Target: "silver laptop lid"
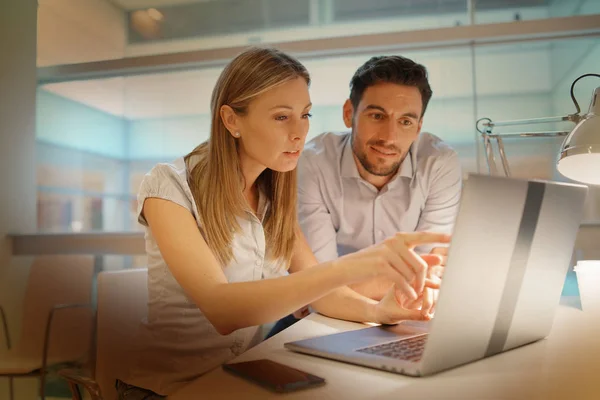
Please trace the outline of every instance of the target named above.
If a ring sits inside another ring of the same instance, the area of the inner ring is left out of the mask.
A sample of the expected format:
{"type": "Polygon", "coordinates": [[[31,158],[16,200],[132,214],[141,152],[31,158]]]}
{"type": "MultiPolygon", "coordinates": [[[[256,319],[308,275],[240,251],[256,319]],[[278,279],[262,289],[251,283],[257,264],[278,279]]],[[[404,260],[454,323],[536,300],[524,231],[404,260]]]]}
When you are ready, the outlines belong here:
{"type": "Polygon", "coordinates": [[[550,330],[582,217],[587,187],[582,185],[555,183],[478,175],[470,175],[464,186],[459,213],[456,222],[435,316],[420,367],[421,374],[428,374],[492,355],[546,337],[550,330]]]}

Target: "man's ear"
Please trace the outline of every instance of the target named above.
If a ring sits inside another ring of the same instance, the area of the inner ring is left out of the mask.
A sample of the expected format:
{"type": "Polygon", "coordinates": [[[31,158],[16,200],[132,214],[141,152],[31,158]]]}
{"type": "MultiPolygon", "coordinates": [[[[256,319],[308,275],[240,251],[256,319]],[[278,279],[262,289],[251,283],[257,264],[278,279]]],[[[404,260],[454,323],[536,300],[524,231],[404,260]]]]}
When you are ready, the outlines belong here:
{"type": "Polygon", "coordinates": [[[347,99],[344,104],[343,107],[343,119],[346,127],[348,128],[352,128],[352,124],[354,113],[354,108],[350,99],[347,99]]]}
{"type": "Polygon", "coordinates": [[[222,121],[226,128],[230,133],[230,134],[235,135],[239,130],[239,124],[238,117],[234,110],[228,105],[223,105],[220,109],[220,116],[222,121]]]}
{"type": "Polygon", "coordinates": [[[421,117],[421,119],[419,121],[418,125],[418,129],[417,134],[420,134],[421,132],[423,121],[423,117],[421,117]]]}

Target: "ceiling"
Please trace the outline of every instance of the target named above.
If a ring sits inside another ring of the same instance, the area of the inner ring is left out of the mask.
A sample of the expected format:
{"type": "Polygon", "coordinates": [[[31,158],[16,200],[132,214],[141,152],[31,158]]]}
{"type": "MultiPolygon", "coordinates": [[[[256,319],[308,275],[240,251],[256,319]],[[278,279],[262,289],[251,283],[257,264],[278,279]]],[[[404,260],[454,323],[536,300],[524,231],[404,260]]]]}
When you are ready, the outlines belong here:
{"type": "MultiPolygon", "coordinates": [[[[132,46],[127,44],[124,11],[144,7],[164,7],[181,4],[198,3],[203,0],[39,0],[38,19],[38,67],[124,58],[132,54],[132,46]]],[[[167,117],[208,113],[211,92],[220,70],[219,68],[192,71],[61,83],[45,85],[43,89],[114,115],[132,119],[167,117]]],[[[366,60],[364,56],[340,58],[305,62],[313,78],[311,96],[320,105],[339,105],[344,101],[348,90],[348,83],[355,69],[366,60]]],[[[417,57],[428,60],[432,81],[436,81],[436,97],[469,95],[470,90],[442,77],[452,73],[459,74],[470,67],[467,51],[460,50],[444,51],[443,55],[428,53],[417,57]]],[[[455,0],[437,0],[450,2],[455,0]]]]}
{"type": "Polygon", "coordinates": [[[78,81],[45,85],[43,89],[116,116],[132,119],[158,118],[191,115],[206,113],[209,109],[210,91],[214,85],[219,71],[206,70],[164,74],[158,74],[128,77],[121,77],[96,80],[78,81]]]}
{"type": "MultiPolygon", "coordinates": [[[[45,85],[43,89],[114,115],[132,120],[209,114],[212,90],[220,73],[220,67],[198,70],[93,80],[68,82],[45,85]]],[[[477,67],[481,71],[478,75],[478,95],[493,96],[521,92],[525,93],[546,92],[551,89],[548,58],[550,53],[551,43],[531,43],[527,44],[495,46],[478,52],[477,67]],[[495,73],[495,79],[490,79],[490,73],[497,69],[503,73],[495,73]]],[[[406,55],[427,66],[430,81],[437,99],[463,99],[472,97],[470,49],[450,49],[441,51],[414,51],[406,55]]],[[[311,75],[311,97],[315,106],[341,106],[348,95],[350,79],[357,68],[366,61],[367,56],[360,55],[316,60],[302,60],[311,75]]]]}
{"type": "Polygon", "coordinates": [[[38,46],[37,63],[38,67],[124,58],[126,51],[126,44],[124,12],[106,0],[38,0],[38,29],[37,38],[38,46]]]}
{"type": "MultiPolygon", "coordinates": [[[[193,115],[209,113],[211,93],[220,72],[220,68],[207,69],[94,80],[68,82],[44,85],[43,89],[114,115],[131,119],[161,118],[193,115]]],[[[328,65],[328,61],[311,61],[303,63],[311,71],[312,81],[311,95],[319,105],[341,105],[348,90],[348,83],[356,68],[364,61],[364,57],[353,57],[339,60],[333,65],[328,65]]]]}

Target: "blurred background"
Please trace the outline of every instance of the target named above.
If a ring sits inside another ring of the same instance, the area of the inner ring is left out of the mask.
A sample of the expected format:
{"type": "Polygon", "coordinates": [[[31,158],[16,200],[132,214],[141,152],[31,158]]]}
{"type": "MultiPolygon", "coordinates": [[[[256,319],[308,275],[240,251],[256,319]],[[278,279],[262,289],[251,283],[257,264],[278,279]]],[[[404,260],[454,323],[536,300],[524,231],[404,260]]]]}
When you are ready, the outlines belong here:
{"type": "MultiPolygon", "coordinates": [[[[425,116],[423,130],[439,135],[459,152],[465,173],[488,171],[474,122],[483,116],[498,120],[552,116],[574,112],[568,89],[574,79],[585,72],[597,72],[600,61],[599,37],[573,33],[571,38],[551,38],[525,33],[485,44],[430,40],[422,33],[444,27],[460,29],[474,22],[492,30],[500,23],[551,20],[555,18],[600,13],[600,1],[544,0],[480,0],[473,2],[462,0],[95,0],[39,0],[37,65],[41,68],[36,107],[37,229],[43,232],[127,231],[140,229],[135,220],[136,193],[143,175],[157,162],[170,161],[186,153],[208,138],[210,118],[209,97],[224,62],[209,56],[223,49],[253,44],[293,44],[312,76],[311,98],[314,105],[309,138],[326,131],[345,130],[340,109],[349,92],[348,84],[355,69],[373,55],[401,54],[427,66],[434,95],[425,116]],[[372,43],[390,33],[406,32],[396,47],[356,46],[362,39],[372,43]],[[176,63],[167,56],[195,52],[207,54],[208,62],[176,63]],[[142,67],[153,65],[142,75],[118,60],[134,58],[142,67]],[[325,39],[331,39],[326,49],[319,48],[325,39]]],[[[508,141],[507,152],[514,176],[561,179],[554,169],[555,152],[562,139],[508,141]]],[[[582,107],[587,107],[596,80],[582,80],[576,88],[582,107]]],[[[600,219],[600,208],[591,203],[586,220],[600,219]]],[[[475,33],[488,34],[484,28],[475,33]]]]}
{"type": "MultiPolygon", "coordinates": [[[[489,173],[476,121],[484,116],[496,121],[565,115],[576,112],[568,92],[573,80],[585,73],[600,73],[600,0],[36,0],[3,0],[0,4],[0,179],[3,188],[0,192],[0,234],[6,239],[0,243],[0,305],[5,305],[12,337],[18,337],[22,300],[32,259],[45,253],[90,254],[94,259],[94,272],[145,266],[142,230],[136,219],[136,194],[143,176],[158,162],[172,162],[208,138],[211,91],[224,65],[248,45],[273,45],[301,59],[312,75],[311,97],[314,104],[309,139],[323,132],[343,130],[342,105],[349,94],[349,81],[358,66],[374,55],[399,54],[426,65],[434,94],[424,118],[423,130],[439,136],[458,151],[466,178],[469,173],[489,173]]],[[[565,181],[554,166],[562,138],[504,140],[513,176],[565,181]]],[[[591,186],[576,247],[578,258],[600,258],[600,188],[591,186]]],[[[599,80],[589,77],[577,83],[575,94],[583,110],[587,110],[593,89],[599,86],[599,80]]],[[[530,129],[571,130],[572,124],[541,124],[530,129]]],[[[35,398],[34,386],[22,384],[19,398],[35,398]]],[[[0,381],[0,400],[7,391],[4,381],[0,381]]],[[[520,131],[524,127],[508,127],[498,132],[520,131]]]]}

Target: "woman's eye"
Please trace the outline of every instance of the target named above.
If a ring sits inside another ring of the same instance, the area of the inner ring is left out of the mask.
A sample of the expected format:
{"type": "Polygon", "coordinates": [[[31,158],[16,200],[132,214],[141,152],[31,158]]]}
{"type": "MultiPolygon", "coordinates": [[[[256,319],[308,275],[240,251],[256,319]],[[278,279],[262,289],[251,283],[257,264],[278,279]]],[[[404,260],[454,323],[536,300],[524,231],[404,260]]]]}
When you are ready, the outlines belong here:
{"type": "Polygon", "coordinates": [[[311,113],[307,113],[303,115],[303,118],[308,119],[312,117],[312,114],[311,113]]]}
{"type": "Polygon", "coordinates": [[[285,116],[278,116],[274,118],[278,121],[285,121],[287,118],[287,116],[283,115],[285,116]]]}

